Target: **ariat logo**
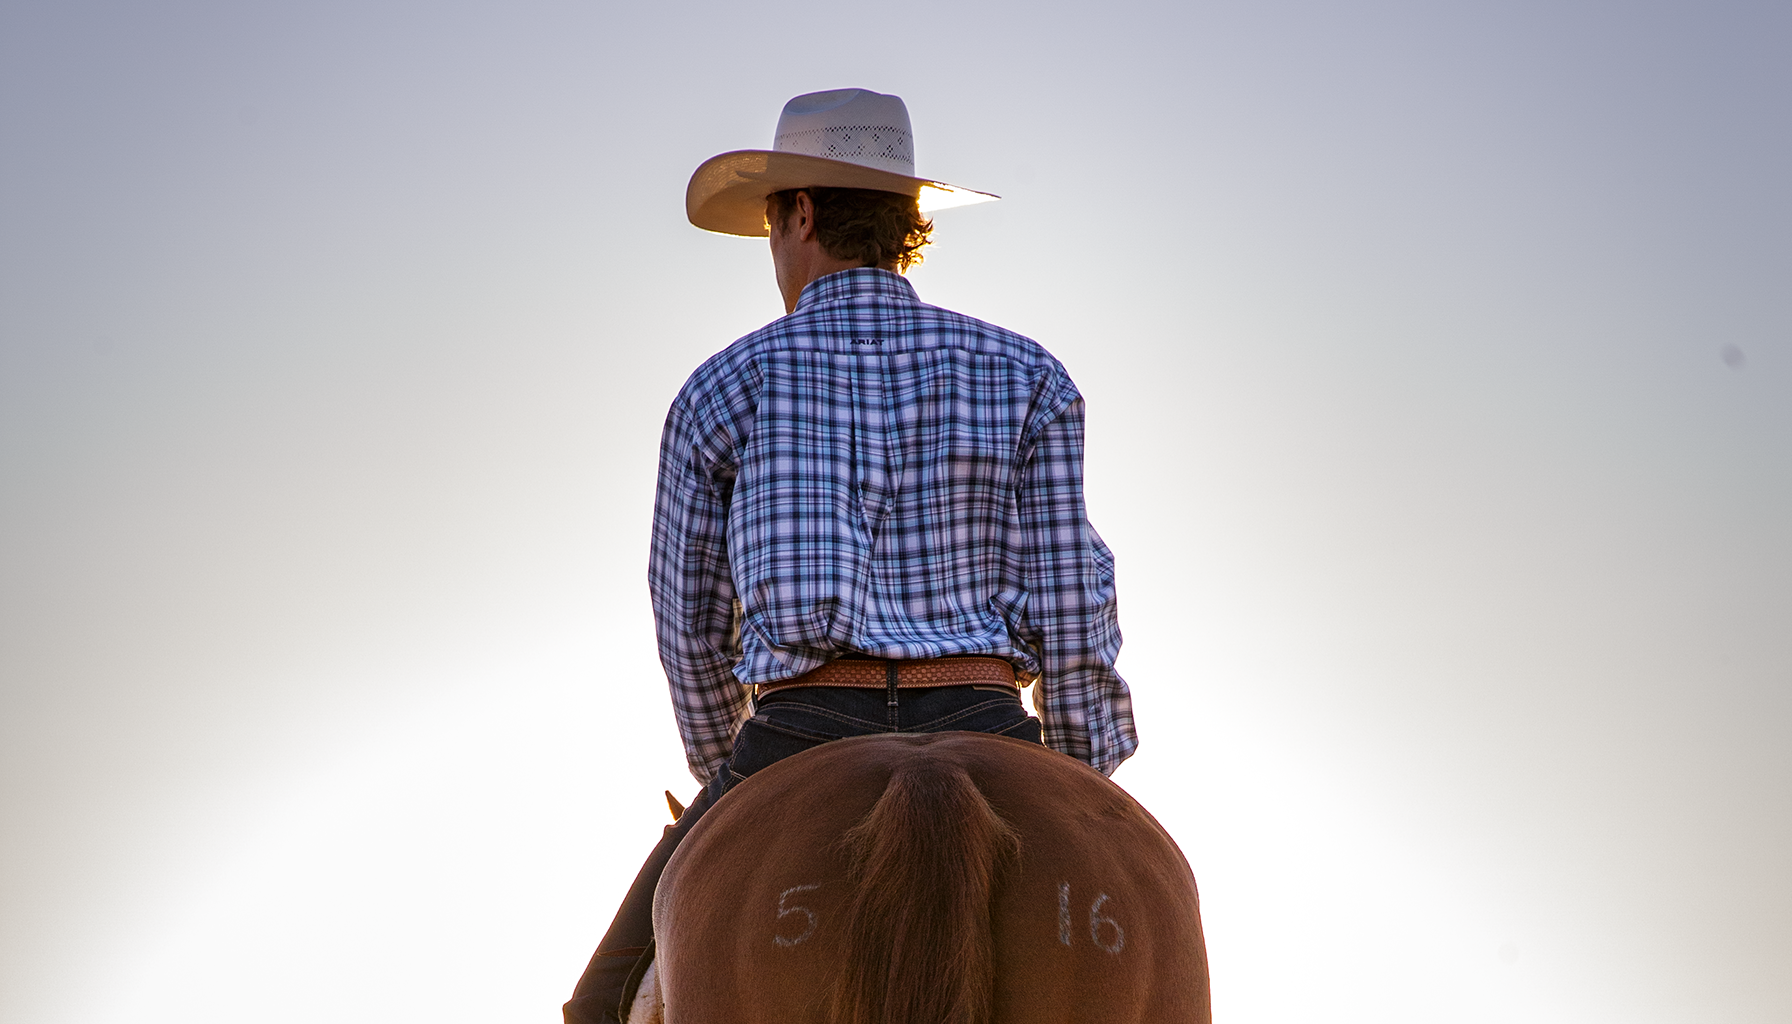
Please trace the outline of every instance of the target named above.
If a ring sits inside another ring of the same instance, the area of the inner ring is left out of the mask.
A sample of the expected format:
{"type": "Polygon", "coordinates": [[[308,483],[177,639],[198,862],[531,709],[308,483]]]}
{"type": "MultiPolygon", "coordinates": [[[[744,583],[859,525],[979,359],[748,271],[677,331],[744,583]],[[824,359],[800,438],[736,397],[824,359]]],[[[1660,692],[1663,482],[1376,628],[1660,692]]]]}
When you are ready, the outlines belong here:
{"type": "Polygon", "coordinates": [[[870,338],[856,338],[852,340],[852,344],[856,345],[877,346],[884,344],[884,339],[870,338]]]}

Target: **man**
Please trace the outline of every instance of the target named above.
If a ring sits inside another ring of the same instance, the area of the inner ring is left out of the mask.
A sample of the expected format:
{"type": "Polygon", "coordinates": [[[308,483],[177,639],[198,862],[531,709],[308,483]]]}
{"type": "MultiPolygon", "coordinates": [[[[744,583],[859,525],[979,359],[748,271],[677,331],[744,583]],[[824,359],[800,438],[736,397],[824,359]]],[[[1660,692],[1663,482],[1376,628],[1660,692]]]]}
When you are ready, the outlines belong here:
{"type": "Polygon", "coordinates": [[[617,1020],[646,960],[654,885],[678,841],[727,789],[768,764],[831,739],[874,732],[976,730],[1041,741],[1108,774],[1136,748],[1127,687],[1113,668],[1119,645],[1111,556],[1085,517],[1082,490],[1083,402],[1062,366],[1036,343],[991,325],[922,303],[901,273],[918,260],[932,233],[917,197],[936,208],[995,198],[914,176],[909,115],[898,97],[850,89],[798,96],[783,109],[773,150],[724,153],[698,168],[687,191],[687,214],[699,228],[768,237],[787,316],[737,341],[696,370],[675,401],[664,428],[649,575],[660,649],[691,771],[706,786],[650,856],[564,1011],[568,1024],[617,1020]],[[1018,688],[1037,679],[1035,719],[1022,706],[1018,688]]]}

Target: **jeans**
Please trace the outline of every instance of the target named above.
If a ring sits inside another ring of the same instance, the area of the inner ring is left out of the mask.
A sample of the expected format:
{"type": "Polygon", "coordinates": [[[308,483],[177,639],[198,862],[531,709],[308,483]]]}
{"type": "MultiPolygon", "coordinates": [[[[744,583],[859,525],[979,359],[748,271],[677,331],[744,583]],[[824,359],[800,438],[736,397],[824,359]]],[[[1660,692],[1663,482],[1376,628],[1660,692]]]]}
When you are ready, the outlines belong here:
{"type": "Polygon", "coordinates": [[[846,737],[889,732],[924,733],[961,730],[994,733],[1041,742],[1041,724],[1027,713],[1013,688],[975,685],[894,690],[829,687],[802,687],[772,692],[756,701],[755,713],[738,734],[730,760],[710,785],[712,799],[762,768],[821,743],[846,737]]]}
{"type": "Polygon", "coordinates": [[[679,843],[710,806],[737,783],[777,761],[828,741],[852,736],[892,732],[978,731],[1042,742],[1042,725],[1027,713],[1015,690],[998,686],[966,685],[930,688],[862,689],[835,687],[797,687],[773,692],[755,700],[754,713],[737,736],[731,758],[663,836],[638,874],[609,929],[563,1010],[566,1024],[592,1024],[621,1018],[623,999],[632,999],[652,941],[652,899],[661,873],[679,843]]]}

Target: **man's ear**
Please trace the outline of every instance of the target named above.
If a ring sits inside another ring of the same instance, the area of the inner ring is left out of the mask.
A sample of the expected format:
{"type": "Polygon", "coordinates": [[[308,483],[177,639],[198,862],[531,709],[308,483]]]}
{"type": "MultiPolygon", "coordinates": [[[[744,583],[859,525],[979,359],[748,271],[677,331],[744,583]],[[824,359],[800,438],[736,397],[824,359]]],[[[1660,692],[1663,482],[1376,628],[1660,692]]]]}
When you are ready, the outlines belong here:
{"type": "Polygon", "coordinates": [[[805,242],[815,237],[816,230],[814,205],[810,193],[800,190],[795,197],[795,207],[792,214],[796,219],[795,227],[797,240],[805,242]]]}

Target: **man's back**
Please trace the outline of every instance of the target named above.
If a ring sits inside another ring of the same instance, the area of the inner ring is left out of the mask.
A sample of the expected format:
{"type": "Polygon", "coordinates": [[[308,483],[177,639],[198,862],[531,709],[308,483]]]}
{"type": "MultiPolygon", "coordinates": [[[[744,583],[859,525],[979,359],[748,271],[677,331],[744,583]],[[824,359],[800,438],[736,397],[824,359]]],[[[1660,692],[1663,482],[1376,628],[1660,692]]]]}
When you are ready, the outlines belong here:
{"type": "Polygon", "coordinates": [[[1111,557],[1084,518],[1081,493],[1081,398],[1061,365],[1037,344],[1012,332],[919,301],[907,280],[887,271],[864,267],[828,275],[808,285],[792,314],[734,343],[695,372],[670,411],[664,437],[651,573],[661,643],[688,746],[720,761],[746,702],[743,684],[787,680],[849,652],[902,661],[981,654],[1010,660],[1024,675],[1045,675],[1041,704],[1048,743],[1110,771],[1133,747],[1126,689],[1111,667],[1118,648],[1111,557]]]}

